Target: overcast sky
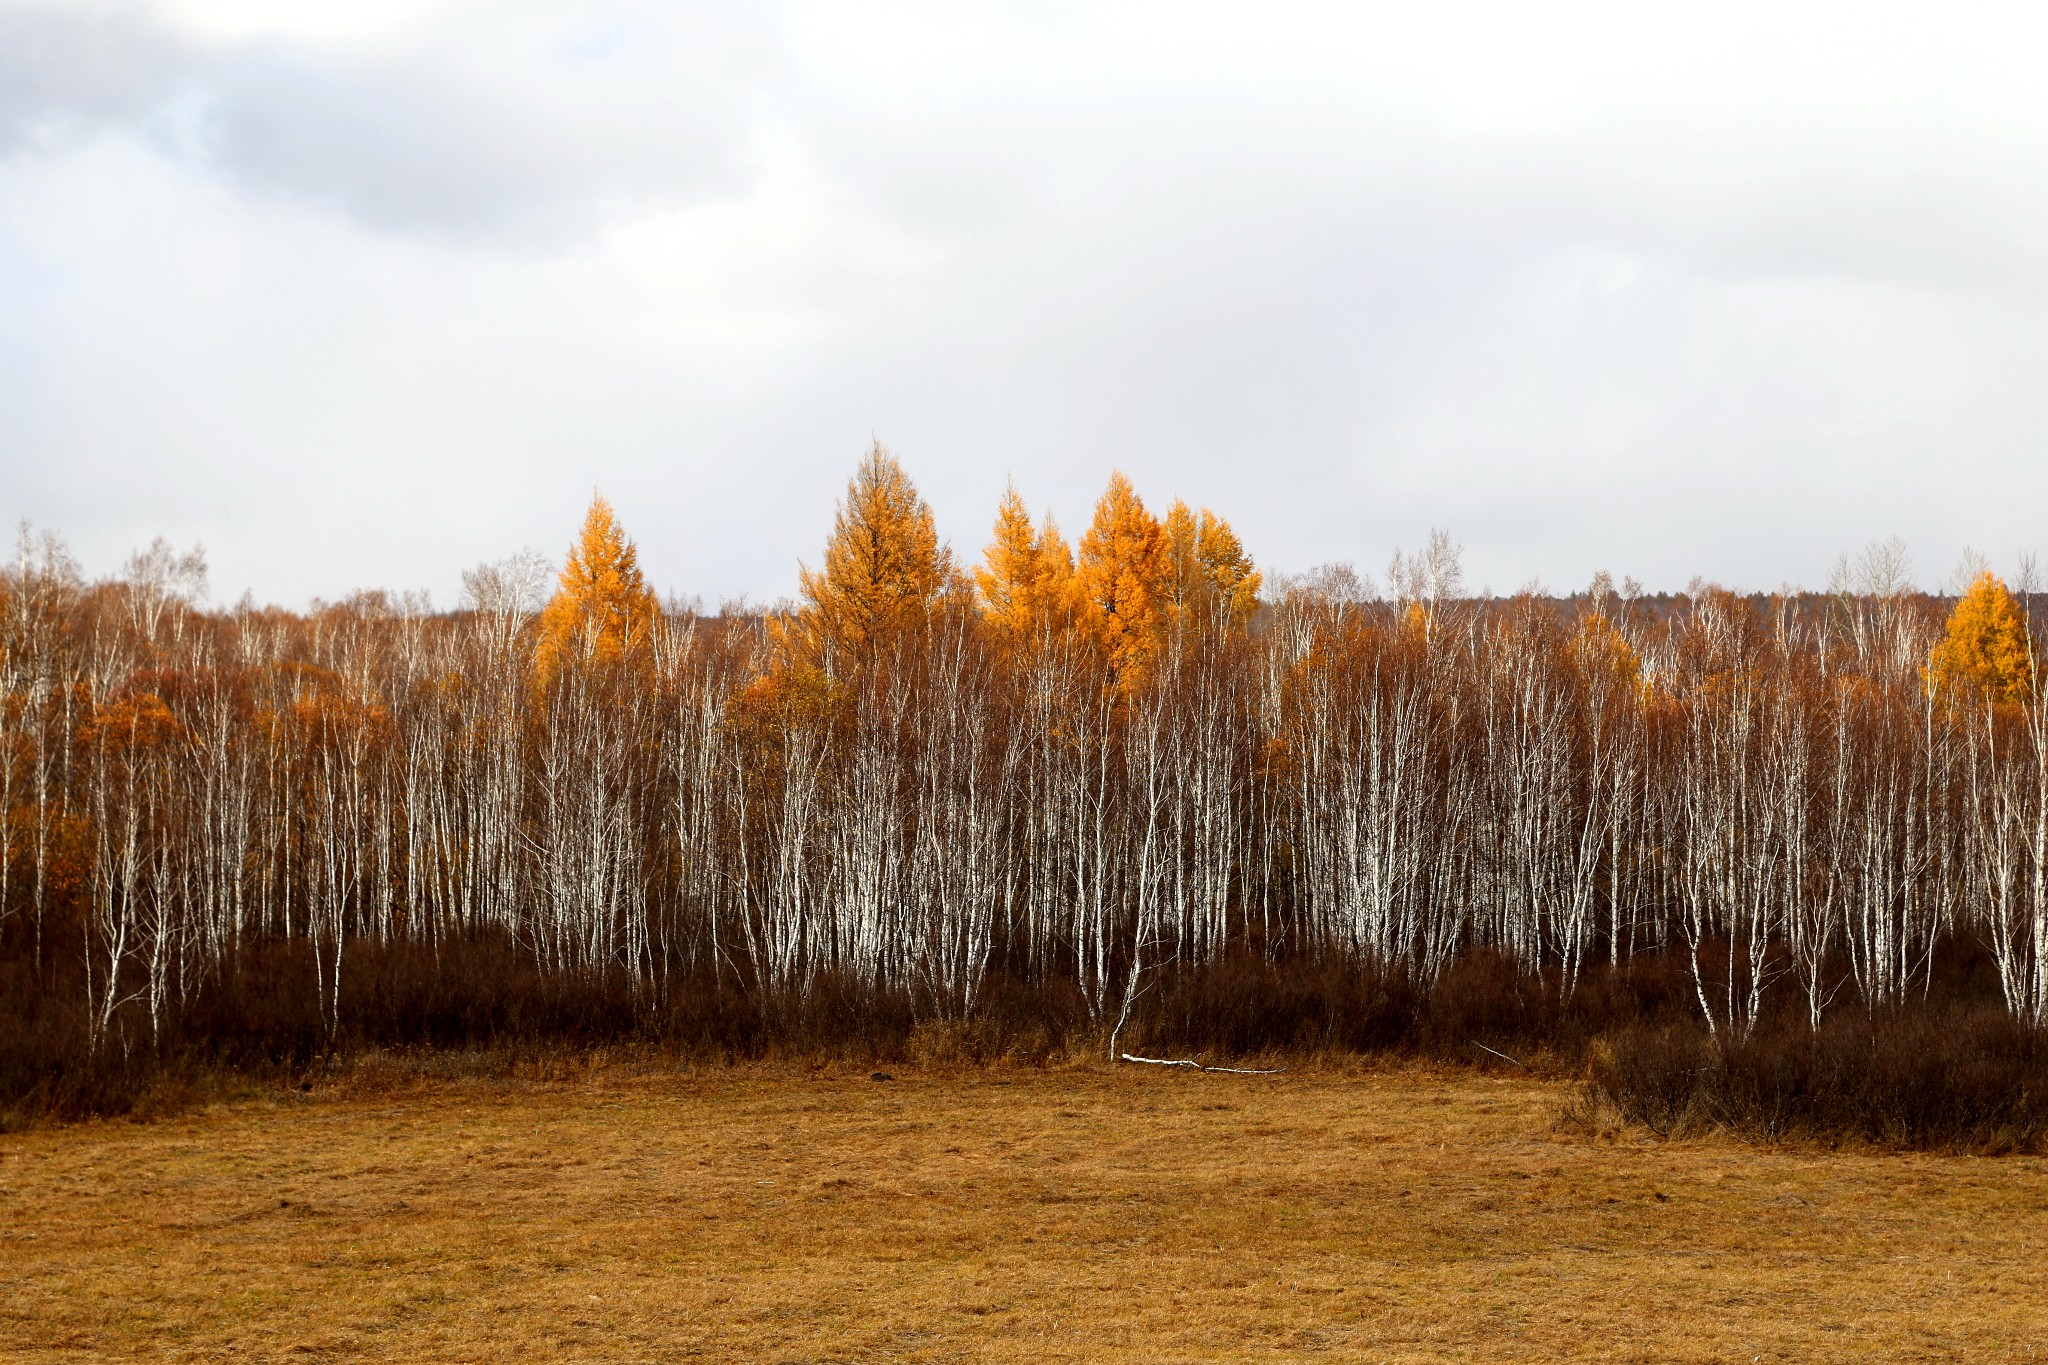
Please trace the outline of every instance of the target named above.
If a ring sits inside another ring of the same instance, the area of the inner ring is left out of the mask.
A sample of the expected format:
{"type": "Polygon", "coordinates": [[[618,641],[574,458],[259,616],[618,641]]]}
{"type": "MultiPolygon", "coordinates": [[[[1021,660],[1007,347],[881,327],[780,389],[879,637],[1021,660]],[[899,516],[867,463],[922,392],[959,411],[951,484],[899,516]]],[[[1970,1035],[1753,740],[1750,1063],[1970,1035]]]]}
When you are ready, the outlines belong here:
{"type": "Polygon", "coordinates": [[[96,576],[158,533],[207,547],[216,597],[304,603],[363,587],[426,588],[452,606],[462,568],[531,546],[559,558],[595,486],[613,501],[658,586],[719,598],[789,594],[871,437],[899,454],[959,550],[978,554],[1006,480],[1076,534],[1114,466],[1158,509],[1177,494],[1229,516],[1263,565],[1285,571],[1345,559],[1372,573],[1440,525],[1464,542],[1473,584],[1578,588],[1599,568],[1675,589],[1697,574],[1743,588],[1823,583],[1836,553],[1899,532],[1931,585],[1970,543],[2003,565],[2048,537],[2048,45],[2038,7],[1705,5],[972,5],[434,2],[0,3],[0,514],[61,530],[96,576]]]}

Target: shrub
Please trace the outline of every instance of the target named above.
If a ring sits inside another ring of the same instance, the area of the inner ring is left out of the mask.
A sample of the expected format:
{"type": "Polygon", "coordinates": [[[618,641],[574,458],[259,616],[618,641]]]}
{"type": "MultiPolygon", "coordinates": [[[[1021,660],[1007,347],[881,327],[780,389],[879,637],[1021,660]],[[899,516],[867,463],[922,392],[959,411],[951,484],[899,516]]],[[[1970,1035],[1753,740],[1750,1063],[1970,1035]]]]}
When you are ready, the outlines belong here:
{"type": "Polygon", "coordinates": [[[1660,1135],[1721,1129],[1760,1139],[1855,1140],[1888,1147],[1982,1152],[2037,1151],[2048,1145],[2048,1042],[1993,1008],[1956,1006],[1874,1016],[1846,1015],[1828,1020],[1817,1033],[1800,1021],[1770,1020],[1738,1044],[1715,1042],[1701,1028],[1626,1029],[1591,1054],[1586,1099],[1660,1135]]]}

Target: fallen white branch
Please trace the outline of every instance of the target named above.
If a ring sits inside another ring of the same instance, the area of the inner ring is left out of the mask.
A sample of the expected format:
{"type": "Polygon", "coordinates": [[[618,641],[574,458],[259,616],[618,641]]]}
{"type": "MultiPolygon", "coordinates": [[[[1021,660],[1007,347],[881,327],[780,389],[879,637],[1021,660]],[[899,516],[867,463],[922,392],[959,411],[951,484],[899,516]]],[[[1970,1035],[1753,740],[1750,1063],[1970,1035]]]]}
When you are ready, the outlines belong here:
{"type": "Polygon", "coordinates": [[[1187,1068],[1205,1072],[1234,1074],[1257,1075],[1281,1074],[1286,1068],[1258,1069],[1208,1066],[1190,1059],[1157,1059],[1121,1052],[1120,1059],[1125,1062],[1187,1068]]]}

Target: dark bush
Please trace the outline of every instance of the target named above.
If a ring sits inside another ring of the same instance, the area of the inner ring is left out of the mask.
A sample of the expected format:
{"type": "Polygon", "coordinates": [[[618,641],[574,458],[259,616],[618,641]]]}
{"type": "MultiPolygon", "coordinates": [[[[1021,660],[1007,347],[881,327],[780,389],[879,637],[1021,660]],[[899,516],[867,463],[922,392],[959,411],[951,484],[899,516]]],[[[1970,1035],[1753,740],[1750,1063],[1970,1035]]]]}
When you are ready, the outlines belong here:
{"type": "Polygon", "coordinates": [[[1233,1057],[1303,1050],[1375,1052],[1411,1048],[1417,1043],[1421,1001],[1405,973],[1312,959],[1278,963],[1238,954],[1209,965],[1163,969],[1139,1002],[1131,1032],[1135,1046],[1233,1057]]]}
{"type": "Polygon", "coordinates": [[[1710,1039],[1704,1029],[1626,1029],[1593,1053],[1587,1096],[1627,1120],[1662,1134],[1723,1129],[1762,1139],[1858,1140],[1889,1147],[1990,1152],[2042,1150],[2048,1143],[2048,1044],[1999,1009],[1955,1006],[1873,1016],[1849,1015],[1828,1019],[1817,1033],[1797,1020],[1770,1020],[1738,1043],[1710,1039]]]}
{"type": "Polygon", "coordinates": [[[1432,984],[1399,968],[1327,957],[1273,962],[1237,955],[1210,965],[1164,970],[1140,1006],[1133,1032],[1147,1047],[1225,1057],[1300,1051],[1408,1055],[1483,1066],[1576,1067],[1591,1039],[1635,1022],[1680,1022],[1691,1017],[1692,1001],[1674,963],[1644,958],[1621,969],[1596,968],[1583,975],[1568,994],[1558,974],[1521,971],[1506,955],[1483,950],[1460,957],[1432,984]]]}
{"type": "Polygon", "coordinates": [[[1658,1028],[1631,1027],[1610,1045],[1594,1047],[1590,1084],[1624,1121],[1642,1126],[1662,1137],[1675,1133],[1692,1118],[1710,1053],[1704,1031],[1688,1024],[1658,1028]]]}

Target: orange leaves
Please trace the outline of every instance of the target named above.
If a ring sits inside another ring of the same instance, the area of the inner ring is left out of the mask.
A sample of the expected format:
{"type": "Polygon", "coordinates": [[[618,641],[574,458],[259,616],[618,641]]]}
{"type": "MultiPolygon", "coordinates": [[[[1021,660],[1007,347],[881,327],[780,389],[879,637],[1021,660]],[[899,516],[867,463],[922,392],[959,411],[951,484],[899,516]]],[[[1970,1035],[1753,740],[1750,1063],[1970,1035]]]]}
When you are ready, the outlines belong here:
{"type": "Polygon", "coordinates": [[[298,743],[308,747],[319,741],[373,740],[384,737],[390,728],[390,718],[385,706],[338,694],[322,693],[301,698],[288,706],[280,721],[287,733],[295,735],[298,743]]]}
{"type": "Polygon", "coordinates": [[[297,661],[281,661],[262,671],[251,712],[257,732],[281,751],[304,753],[335,745],[358,750],[390,738],[393,728],[391,709],[373,693],[365,694],[334,670],[297,661]]]}
{"type": "Polygon", "coordinates": [[[1218,610],[1225,621],[1235,624],[1248,619],[1257,602],[1257,593],[1263,579],[1228,523],[1206,508],[1195,514],[1178,499],[1169,510],[1164,526],[1169,570],[1169,595],[1175,615],[1203,618],[1218,610]]]}
{"type": "Polygon", "coordinates": [[[1937,695],[2001,703],[2023,702],[2033,692],[2035,663],[2027,624],[2019,602],[1997,577],[1988,571],[1981,574],[1950,615],[1943,640],[1933,649],[1925,675],[1927,685],[1937,695]]]}
{"type": "Polygon", "coordinates": [[[140,749],[160,748],[181,738],[184,730],[161,697],[153,691],[124,691],[97,708],[87,723],[84,739],[87,744],[140,749]]]}
{"type": "Polygon", "coordinates": [[[802,570],[801,587],[804,600],[792,642],[816,661],[835,651],[862,652],[866,647],[924,619],[958,581],[950,551],[939,542],[934,515],[895,458],[877,442],[862,459],[839,507],[821,571],[802,570]]]}
{"type": "Polygon", "coordinates": [[[1170,565],[1164,531],[1121,472],[1117,472],[1097,505],[1093,522],[1081,540],[1075,582],[1082,618],[1105,652],[1122,685],[1129,689],[1145,676],[1158,649],[1165,620],[1170,565]]]}
{"type": "Polygon", "coordinates": [[[993,622],[1016,630],[1030,625],[1032,601],[1038,579],[1035,535],[1026,505],[1013,487],[1005,493],[998,510],[993,539],[984,554],[984,566],[975,570],[975,579],[985,613],[993,622]]]}
{"type": "Polygon", "coordinates": [[[1021,497],[1012,489],[1006,492],[1000,505],[993,538],[984,555],[984,566],[975,570],[975,578],[984,613],[992,623],[1018,636],[1028,635],[1049,624],[1066,620],[1069,614],[1074,569],[1072,552],[1048,514],[1041,529],[1034,532],[1028,511],[1021,497]]]}
{"type": "Polygon", "coordinates": [[[560,586],[541,615],[535,662],[537,673],[546,680],[571,661],[611,665],[644,658],[659,607],[639,568],[636,549],[617,522],[609,504],[600,496],[594,496],[577,542],[570,551],[561,574],[560,586]]]}
{"type": "Polygon", "coordinates": [[[180,746],[201,746],[202,716],[211,702],[224,702],[230,715],[239,718],[249,713],[247,680],[236,670],[141,669],[132,674],[120,688],[92,708],[78,737],[87,746],[138,754],[180,746]]]}
{"type": "MultiPolygon", "coordinates": [[[[938,533],[935,515],[894,456],[877,442],[863,455],[836,510],[820,568],[800,570],[801,605],[770,623],[775,645],[770,692],[795,696],[893,655],[892,642],[938,615],[977,604],[984,620],[1012,642],[1077,633],[1094,645],[1126,692],[1148,676],[1161,645],[1175,631],[1243,628],[1255,609],[1262,578],[1230,525],[1211,511],[1175,502],[1164,524],[1150,513],[1124,474],[1113,475],[1076,554],[1048,514],[1038,526],[1014,489],[1004,495],[982,563],[964,575],[938,533]]],[[[638,566],[637,553],[604,500],[596,496],[538,625],[533,669],[544,683],[569,663],[612,664],[646,658],[659,610],[638,566]]]]}
{"type": "Polygon", "coordinates": [[[1130,691],[1149,675],[1159,649],[1173,630],[1243,626],[1256,606],[1261,578],[1229,524],[1206,509],[1198,513],[1176,500],[1163,523],[1151,514],[1125,475],[1113,474],[1074,555],[1049,515],[1035,532],[1023,499],[1012,488],[1000,504],[991,542],[974,576],[984,617],[1016,639],[1046,629],[1079,627],[1102,653],[1123,690],[1130,691]]]}

